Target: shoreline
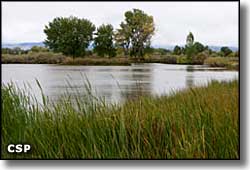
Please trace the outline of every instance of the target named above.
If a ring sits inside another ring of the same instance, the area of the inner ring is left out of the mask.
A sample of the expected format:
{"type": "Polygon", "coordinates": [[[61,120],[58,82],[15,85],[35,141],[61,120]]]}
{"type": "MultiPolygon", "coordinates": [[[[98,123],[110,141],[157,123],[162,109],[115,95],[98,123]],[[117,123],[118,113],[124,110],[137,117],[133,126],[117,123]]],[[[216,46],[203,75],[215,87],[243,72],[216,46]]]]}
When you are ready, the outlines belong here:
{"type": "MultiPolygon", "coordinates": [[[[226,71],[239,71],[238,67],[226,67],[212,66],[205,64],[193,64],[175,63],[175,64],[159,62],[140,62],[138,63],[132,62],[128,64],[65,64],[47,63],[1,63],[1,65],[5,64],[6,65],[16,64],[21,65],[49,65],[66,66],[132,66],[134,64],[160,64],[177,65],[195,66],[206,66],[212,69],[209,70],[226,71]]],[[[198,70],[200,69],[195,69],[198,70]]]]}
{"type": "Polygon", "coordinates": [[[195,61],[191,62],[187,61],[186,56],[170,55],[156,56],[152,55],[147,57],[143,59],[124,57],[125,56],[111,58],[94,56],[90,56],[74,58],[65,56],[59,53],[43,52],[41,53],[36,53],[16,55],[9,55],[3,54],[1,60],[1,64],[50,64],[67,65],[98,66],[128,66],[132,64],[149,63],[169,64],[184,65],[207,65],[211,67],[220,67],[231,70],[239,70],[239,63],[238,58],[214,57],[209,56],[209,57],[202,61],[195,61]]]}

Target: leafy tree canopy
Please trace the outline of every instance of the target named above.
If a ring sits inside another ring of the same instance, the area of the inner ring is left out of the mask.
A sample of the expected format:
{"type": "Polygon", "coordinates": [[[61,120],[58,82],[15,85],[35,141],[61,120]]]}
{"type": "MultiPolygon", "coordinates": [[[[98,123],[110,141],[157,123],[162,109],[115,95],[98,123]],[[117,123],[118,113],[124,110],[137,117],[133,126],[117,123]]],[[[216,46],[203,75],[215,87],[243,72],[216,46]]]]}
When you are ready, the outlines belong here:
{"type": "Polygon", "coordinates": [[[173,54],[178,55],[180,55],[182,52],[182,50],[180,46],[176,45],[173,50],[173,54]]]}
{"type": "Polygon", "coordinates": [[[205,49],[204,45],[199,42],[195,42],[193,46],[194,46],[195,50],[195,53],[199,53],[204,51],[205,49]]]}
{"type": "Polygon", "coordinates": [[[225,55],[223,56],[227,56],[232,53],[232,50],[230,48],[226,47],[221,47],[220,51],[225,55]]]}
{"type": "Polygon", "coordinates": [[[111,57],[115,56],[116,52],[113,42],[113,37],[114,35],[113,30],[113,26],[109,24],[107,25],[101,25],[97,30],[96,37],[94,39],[94,51],[97,52],[98,55],[101,56],[107,55],[111,57]]]}
{"type": "Polygon", "coordinates": [[[129,54],[129,50],[131,43],[131,36],[132,32],[130,31],[130,27],[126,24],[123,22],[120,25],[120,29],[117,29],[117,33],[116,31],[115,36],[116,44],[119,48],[120,46],[123,50],[125,55],[128,55],[129,54]]]}
{"type": "Polygon", "coordinates": [[[134,10],[125,12],[125,22],[122,22],[120,26],[121,26],[121,29],[118,29],[117,41],[121,43],[119,44],[125,45],[127,49],[131,46],[130,55],[136,57],[143,57],[145,53],[145,49],[149,47],[150,47],[151,42],[150,42],[155,30],[154,21],[152,16],[147,15],[144,11],[137,9],[132,9],[134,10]]]}
{"type": "Polygon", "coordinates": [[[194,41],[194,37],[192,33],[193,32],[189,32],[189,33],[186,39],[186,45],[189,47],[193,45],[194,41]]]}
{"type": "Polygon", "coordinates": [[[90,42],[93,38],[93,32],[95,31],[95,27],[89,20],[85,19],[80,19],[72,16],[68,18],[63,17],[59,17],[55,18],[52,22],[49,22],[49,24],[45,26],[44,32],[47,36],[47,39],[45,41],[45,45],[47,46],[55,52],[61,52],[66,55],[72,55],[73,57],[84,56],[86,48],[88,47],[90,42]]]}
{"type": "Polygon", "coordinates": [[[39,46],[33,46],[30,50],[30,51],[35,52],[45,52],[49,51],[47,48],[39,46]]]}

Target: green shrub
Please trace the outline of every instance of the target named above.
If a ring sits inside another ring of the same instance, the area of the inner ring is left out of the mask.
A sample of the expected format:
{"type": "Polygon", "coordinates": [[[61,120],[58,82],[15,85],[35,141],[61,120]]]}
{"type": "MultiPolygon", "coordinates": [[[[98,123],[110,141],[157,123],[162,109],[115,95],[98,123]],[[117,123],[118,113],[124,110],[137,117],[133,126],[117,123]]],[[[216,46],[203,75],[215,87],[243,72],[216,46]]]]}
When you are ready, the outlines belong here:
{"type": "Polygon", "coordinates": [[[230,58],[234,58],[238,57],[238,52],[233,52],[228,55],[226,56],[230,58]]]}
{"type": "Polygon", "coordinates": [[[206,58],[208,58],[208,55],[205,53],[199,53],[193,57],[192,62],[194,64],[203,64],[206,58]]]}
{"type": "Polygon", "coordinates": [[[165,63],[170,64],[176,64],[177,62],[177,57],[172,55],[173,56],[167,56],[165,59],[165,63]]]}
{"type": "Polygon", "coordinates": [[[180,64],[185,64],[189,63],[188,58],[187,60],[187,56],[183,55],[179,56],[177,58],[177,63],[180,64]]]}
{"type": "Polygon", "coordinates": [[[62,62],[62,64],[68,65],[66,64],[70,65],[74,64],[74,61],[72,57],[66,57],[62,62]]]}
{"type": "Polygon", "coordinates": [[[213,57],[213,58],[217,57],[221,57],[216,53],[212,53],[209,57],[213,57]]]}

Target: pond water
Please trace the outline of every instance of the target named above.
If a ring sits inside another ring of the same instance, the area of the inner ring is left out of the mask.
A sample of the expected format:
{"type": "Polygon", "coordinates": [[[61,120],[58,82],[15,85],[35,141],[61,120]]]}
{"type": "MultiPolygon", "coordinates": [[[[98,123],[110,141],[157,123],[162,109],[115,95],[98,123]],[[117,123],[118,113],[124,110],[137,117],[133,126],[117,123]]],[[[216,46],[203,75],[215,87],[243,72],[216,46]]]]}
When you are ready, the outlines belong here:
{"type": "Polygon", "coordinates": [[[75,66],[36,64],[2,64],[2,83],[14,82],[18,87],[23,88],[25,83],[30,85],[29,92],[37,97],[39,102],[41,99],[41,94],[37,84],[36,79],[40,82],[44,92],[49,98],[55,101],[59,99],[67,90],[69,93],[81,95],[86,94],[86,90],[84,83],[88,79],[94,92],[94,94],[100,97],[105,97],[106,101],[114,103],[120,103],[124,101],[128,98],[134,97],[139,92],[145,94],[160,95],[167,94],[173,91],[193,86],[205,85],[212,80],[220,80],[218,81],[227,80],[238,79],[238,71],[234,71],[224,70],[220,68],[213,68],[202,65],[180,65],[166,64],[146,63],[144,64],[133,64],[130,66],[75,66]]]}

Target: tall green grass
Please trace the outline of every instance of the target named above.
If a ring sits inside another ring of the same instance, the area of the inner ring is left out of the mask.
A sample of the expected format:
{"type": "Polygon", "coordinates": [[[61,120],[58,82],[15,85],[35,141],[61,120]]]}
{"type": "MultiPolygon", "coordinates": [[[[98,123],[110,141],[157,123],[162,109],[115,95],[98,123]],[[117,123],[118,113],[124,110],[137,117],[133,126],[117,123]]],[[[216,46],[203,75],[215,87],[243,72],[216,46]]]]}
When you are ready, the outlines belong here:
{"type": "Polygon", "coordinates": [[[219,82],[213,81],[206,87],[197,87],[173,93],[172,95],[159,97],[145,96],[141,96],[133,100],[129,100],[122,105],[108,105],[90,94],[82,98],[72,97],[66,95],[57,103],[53,103],[44,97],[44,106],[42,107],[29,96],[25,95],[23,91],[10,84],[2,86],[2,158],[16,159],[21,158],[44,159],[160,159],[239,159],[239,153],[238,80],[230,82],[219,82]],[[7,153],[7,145],[11,143],[26,143],[31,144],[33,150],[29,153],[23,154],[11,154],[7,153]]]}

